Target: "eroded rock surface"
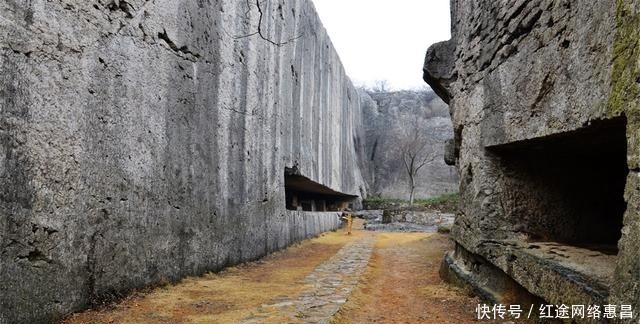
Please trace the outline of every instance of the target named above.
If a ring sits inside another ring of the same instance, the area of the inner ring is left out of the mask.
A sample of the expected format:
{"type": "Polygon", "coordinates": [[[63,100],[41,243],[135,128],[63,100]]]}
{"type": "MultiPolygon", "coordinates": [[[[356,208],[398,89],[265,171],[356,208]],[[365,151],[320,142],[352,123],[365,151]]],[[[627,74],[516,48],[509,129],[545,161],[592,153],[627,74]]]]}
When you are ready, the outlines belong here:
{"type": "Polygon", "coordinates": [[[444,268],[458,273],[474,286],[483,286],[499,300],[507,295],[506,288],[519,286],[553,304],[630,304],[640,310],[640,232],[638,170],[640,152],[638,142],[638,44],[639,18],[636,1],[593,1],[583,2],[540,0],[531,1],[523,0],[508,3],[501,1],[452,1],[453,23],[451,42],[431,48],[425,64],[425,79],[447,90],[438,93],[450,102],[456,140],[448,148],[448,161],[456,163],[460,173],[462,208],[456,219],[452,234],[457,244],[456,252],[447,258],[444,268]],[[556,244],[567,253],[568,262],[547,248],[532,252],[522,247],[529,243],[556,244]],[[605,259],[610,272],[594,265],[605,259]],[[445,49],[454,60],[446,60],[445,49]],[[505,280],[497,279],[500,273],[506,274],[505,280]]]}
{"type": "Polygon", "coordinates": [[[95,1],[73,0],[51,1],[12,0],[0,2],[0,323],[49,321],[75,310],[127,293],[131,289],[173,280],[257,258],[288,244],[340,225],[335,214],[285,211],[284,169],[295,167],[301,175],[340,193],[362,196],[366,190],[356,162],[355,142],[359,120],[359,96],[347,77],[310,0],[261,1],[258,9],[255,2],[225,0],[221,1],[125,0],[95,1]]]}
{"type": "Polygon", "coordinates": [[[428,140],[427,149],[434,154],[434,160],[426,165],[418,174],[416,181],[416,197],[427,198],[457,191],[458,183],[458,175],[456,169],[445,164],[444,159],[444,145],[447,140],[453,138],[452,124],[446,104],[431,91],[361,92],[362,115],[364,128],[363,138],[364,142],[364,151],[362,152],[363,174],[369,186],[369,192],[386,198],[409,199],[408,176],[402,161],[400,147],[402,146],[403,132],[414,124],[418,125],[428,140]]]}

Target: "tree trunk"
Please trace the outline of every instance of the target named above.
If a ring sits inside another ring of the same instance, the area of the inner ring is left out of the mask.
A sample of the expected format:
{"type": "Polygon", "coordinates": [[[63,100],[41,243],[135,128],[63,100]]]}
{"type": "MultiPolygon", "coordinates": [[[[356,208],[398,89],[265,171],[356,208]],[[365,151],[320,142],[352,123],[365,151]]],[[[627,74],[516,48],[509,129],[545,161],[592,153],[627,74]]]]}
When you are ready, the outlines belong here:
{"type": "Polygon", "coordinates": [[[414,198],[415,184],[414,179],[413,177],[410,177],[410,189],[409,206],[413,208],[414,198]]]}

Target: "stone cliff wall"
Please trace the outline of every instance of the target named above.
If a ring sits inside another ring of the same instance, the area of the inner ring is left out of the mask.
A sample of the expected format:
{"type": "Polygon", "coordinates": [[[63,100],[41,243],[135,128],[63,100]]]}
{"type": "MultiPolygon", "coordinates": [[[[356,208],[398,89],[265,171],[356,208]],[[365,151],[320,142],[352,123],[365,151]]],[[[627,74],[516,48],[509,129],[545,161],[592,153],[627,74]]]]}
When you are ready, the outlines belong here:
{"type": "Polygon", "coordinates": [[[456,168],[445,165],[443,157],[444,153],[443,146],[446,140],[453,138],[453,129],[447,106],[431,91],[364,92],[360,90],[365,144],[362,160],[367,164],[362,169],[369,186],[369,193],[387,198],[408,199],[409,195],[408,183],[408,176],[403,166],[399,149],[402,143],[402,132],[416,122],[429,140],[429,149],[437,155],[434,161],[427,164],[420,172],[416,180],[417,185],[415,194],[417,198],[426,198],[458,191],[458,177],[456,168]]]}
{"type": "Polygon", "coordinates": [[[639,152],[638,137],[638,40],[640,15],[636,1],[586,1],[518,0],[506,6],[506,1],[454,1],[452,5],[452,40],[435,45],[428,50],[424,77],[450,105],[453,117],[455,140],[451,149],[461,176],[462,211],[457,217],[452,233],[457,245],[456,254],[447,257],[448,266],[464,278],[476,278],[474,285],[498,291],[509,285],[495,277],[487,280],[486,273],[501,273],[534,295],[556,304],[633,304],[636,310],[640,309],[640,256],[640,231],[638,171],[639,152]]]}
{"type": "Polygon", "coordinates": [[[357,166],[355,148],[360,118],[358,94],[345,74],[338,57],[309,0],[283,1],[261,1],[260,11],[253,2],[225,0],[213,1],[135,0],[81,1],[12,0],[0,2],[0,323],[47,321],[106,299],[121,296],[133,288],[202,273],[257,258],[296,241],[339,226],[335,214],[285,211],[284,167],[296,167],[299,173],[338,192],[364,196],[365,187],[357,166]]]}

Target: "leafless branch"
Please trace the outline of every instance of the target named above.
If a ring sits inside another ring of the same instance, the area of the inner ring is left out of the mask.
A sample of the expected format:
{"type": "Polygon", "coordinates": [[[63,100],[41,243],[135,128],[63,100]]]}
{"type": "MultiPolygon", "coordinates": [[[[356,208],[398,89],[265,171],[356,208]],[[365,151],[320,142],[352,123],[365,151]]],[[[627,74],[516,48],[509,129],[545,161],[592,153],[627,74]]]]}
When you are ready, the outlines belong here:
{"type": "Polygon", "coordinates": [[[424,166],[434,161],[437,157],[437,155],[433,154],[428,156],[424,158],[424,160],[420,162],[418,166],[416,168],[416,173],[424,166]]]}
{"type": "Polygon", "coordinates": [[[433,150],[431,141],[426,137],[419,124],[415,120],[413,125],[404,129],[401,134],[400,145],[398,148],[406,173],[409,179],[409,184],[408,182],[410,193],[409,200],[411,205],[413,204],[417,177],[422,168],[435,160],[439,155],[433,150]]]}
{"type": "Polygon", "coordinates": [[[411,174],[411,170],[409,162],[407,160],[407,152],[402,152],[402,154],[401,154],[405,168],[408,173],[411,174]]]}

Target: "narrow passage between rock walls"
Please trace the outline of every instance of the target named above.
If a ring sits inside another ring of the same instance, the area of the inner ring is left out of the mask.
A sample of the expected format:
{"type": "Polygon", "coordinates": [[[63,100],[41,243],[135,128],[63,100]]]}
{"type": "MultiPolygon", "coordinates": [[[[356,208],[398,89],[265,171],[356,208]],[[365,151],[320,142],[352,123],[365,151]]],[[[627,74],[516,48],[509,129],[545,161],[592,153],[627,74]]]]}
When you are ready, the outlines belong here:
{"type": "Polygon", "coordinates": [[[406,233],[370,232],[362,230],[362,221],[357,220],[353,234],[347,236],[343,230],[328,233],[273,254],[258,261],[227,269],[222,272],[184,280],[145,292],[136,293],[118,303],[71,316],[64,323],[307,323],[461,323],[474,321],[476,300],[467,296],[464,292],[443,283],[437,274],[444,252],[451,247],[448,236],[434,233],[406,233]]]}

